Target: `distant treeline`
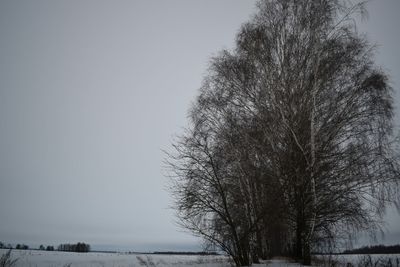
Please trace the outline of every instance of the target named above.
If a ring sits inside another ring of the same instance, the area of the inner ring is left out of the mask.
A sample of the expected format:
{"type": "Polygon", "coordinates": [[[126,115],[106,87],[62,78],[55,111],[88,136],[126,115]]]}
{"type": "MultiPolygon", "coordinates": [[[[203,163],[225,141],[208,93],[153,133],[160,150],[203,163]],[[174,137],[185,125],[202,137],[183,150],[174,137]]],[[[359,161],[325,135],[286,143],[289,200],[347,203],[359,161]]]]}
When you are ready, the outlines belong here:
{"type": "MultiPolygon", "coordinates": [[[[89,252],[90,250],[90,245],[82,242],[79,242],[75,244],[60,244],[57,248],[58,251],[79,252],[89,252]]],[[[7,244],[7,245],[2,242],[0,242],[0,249],[11,249],[24,250],[28,250],[30,249],[28,245],[22,244],[18,244],[14,247],[13,245],[9,244],[7,244]]],[[[38,249],[39,250],[54,251],[54,246],[48,246],[40,245],[38,249]]],[[[36,247],[32,249],[37,250],[36,247]]]]}
{"type": "Polygon", "coordinates": [[[47,246],[45,247],[44,245],[40,245],[39,250],[54,251],[54,247],[52,246],[47,246]]]}
{"type": "Polygon", "coordinates": [[[157,252],[153,252],[152,254],[169,255],[218,255],[218,253],[216,252],[172,252],[174,251],[161,252],[155,251],[157,252]]]}
{"type": "Polygon", "coordinates": [[[79,242],[75,244],[60,244],[57,249],[57,250],[61,251],[76,252],[89,252],[90,250],[90,246],[91,245],[79,242]]]}
{"type": "Polygon", "coordinates": [[[398,244],[399,245],[384,246],[386,245],[367,246],[355,249],[347,250],[344,251],[343,254],[399,254],[400,252],[400,245],[398,244]]]}
{"type": "Polygon", "coordinates": [[[14,248],[11,244],[7,244],[7,245],[1,242],[0,243],[0,249],[13,249],[24,250],[28,250],[29,248],[29,246],[24,244],[17,244],[14,248]]]}

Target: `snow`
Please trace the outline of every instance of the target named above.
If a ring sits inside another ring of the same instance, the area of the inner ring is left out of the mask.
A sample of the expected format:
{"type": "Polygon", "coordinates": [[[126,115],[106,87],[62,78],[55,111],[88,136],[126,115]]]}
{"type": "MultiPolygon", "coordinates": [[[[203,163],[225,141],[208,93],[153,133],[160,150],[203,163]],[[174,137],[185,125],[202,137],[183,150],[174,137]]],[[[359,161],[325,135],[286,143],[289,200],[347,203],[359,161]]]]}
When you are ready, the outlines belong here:
{"type": "MultiPolygon", "coordinates": [[[[67,266],[76,267],[104,267],[108,266],[115,267],[159,267],[163,266],[172,267],[229,267],[233,266],[230,262],[228,257],[224,256],[203,256],[181,255],[164,255],[142,254],[114,253],[99,253],[95,252],[85,253],[61,252],[57,251],[18,250],[12,250],[12,258],[19,258],[15,267],[34,267],[38,266],[43,267],[63,267],[67,266]]],[[[294,263],[288,263],[286,260],[278,259],[263,262],[262,264],[254,264],[253,267],[295,267],[301,265],[294,263]]],[[[4,249],[0,249],[0,256],[8,251],[4,249]]]]}
{"type": "MultiPolygon", "coordinates": [[[[114,253],[99,253],[95,252],[85,253],[61,252],[55,251],[21,250],[12,250],[11,256],[18,259],[16,267],[34,267],[38,266],[43,267],[65,267],[70,265],[72,267],[104,267],[108,266],[115,267],[159,267],[163,266],[172,267],[229,267],[233,266],[227,256],[203,256],[181,255],[164,255],[142,254],[114,253]]],[[[301,265],[294,263],[289,263],[285,260],[281,259],[276,259],[263,262],[262,264],[254,264],[253,267],[295,267],[301,265]]],[[[4,249],[0,249],[0,256],[8,251],[4,249]]]]}
{"type": "MultiPolygon", "coordinates": [[[[72,267],[104,267],[108,266],[115,267],[153,267],[166,266],[181,267],[185,266],[198,267],[229,267],[231,266],[227,257],[225,256],[202,256],[180,255],[154,255],[119,253],[99,253],[95,252],[85,253],[61,252],[57,251],[17,250],[12,250],[11,257],[18,260],[15,266],[18,267],[34,267],[38,266],[43,267],[62,267],[70,265],[72,267]]],[[[4,254],[8,251],[4,249],[0,249],[0,255],[4,254]]]]}
{"type": "MultiPolygon", "coordinates": [[[[227,256],[203,256],[181,255],[164,255],[142,254],[114,253],[99,253],[95,252],[85,253],[61,252],[55,251],[20,250],[12,250],[11,257],[18,260],[15,267],[65,267],[70,265],[72,267],[104,267],[108,266],[115,267],[159,267],[163,266],[170,267],[230,267],[232,266],[227,256]]],[[[333,260],[340,263],[340,266],[345,266],[349,262],[356,266],[363,259],[369,255],[335,255],[331,256],[317,256],[321,259],[330,257],[333,260]]],[[[292,263],[284,259],[274,259],[265,261],[260,264],[254,264],[253,267],[300,267],[301,265],[297,263],[292,263]]],[[[372,262],[376,262],[379,259],[385,259],[386,261],[390,258],[396,267],[396,259],[400,259],[400,254],[392,254],[390,255],[371,255],[372,262]]],[[[0,249],[0,256],[6,253],[8,250],[4,249],[0,249]]]]}
{"type": "Polygon", "coordinates": [[[383,266],[389,265],[388,264],[389,259],[393,265],[393,266],[397,266],[397,261],[400,265],[400,254],[370,254],[372,255],[364,254],[349,254],[347,255],[343,255],[319,256],[320,259],[325,259],[325,261],[331,260],[337,262],[341,264],[341,266],[345,266],[349,263],[355,266],[364,265],[365,265],[365,262],[371,261],[373,266],[382,266],[376,262],[380,262],[383,266]]]}
{"type": "MultiPolygon", "coordinates": [[[[267,261],[263,264],[259,264],[263,266],[274,267],[297,267],[301,266],[300,264],[296,263],[291,263],[286,260],[278,259],[274,260],[271,260],[267,261]]],[[[255,267],[258,265],[254,265],[255,267]]]]}

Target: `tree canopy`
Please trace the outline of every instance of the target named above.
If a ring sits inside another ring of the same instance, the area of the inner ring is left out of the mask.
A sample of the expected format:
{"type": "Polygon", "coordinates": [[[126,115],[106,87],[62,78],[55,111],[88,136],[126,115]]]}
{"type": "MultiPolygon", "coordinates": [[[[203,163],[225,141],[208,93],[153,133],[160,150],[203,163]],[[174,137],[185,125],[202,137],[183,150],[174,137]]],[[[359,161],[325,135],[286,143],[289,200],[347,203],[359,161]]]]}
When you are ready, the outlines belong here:
{"type": "Polygon", "coordinates": [[[351,5],[350,1],[314,0],[265,0],[258,2],[258,11],[250,21],[243,25],[237,36],[235,49],[221,52],[211,60],[209,70],[190,113],[190,125],[185,134],[174,143],[175,152],[168,154],[168,163],[173,173],[171,192],[175,196],[177,213],[183,226],[212,244],[217,245],[230,255],[239,267],[275,255],[289,255],[309,265],[311,251],[345,239],[358,231],[378,229],[385,207],[396,199],[399,180],[398,163],[394,155],[392,142],[393,116],[392,92],[387,75],[373,62],[373,49],[366,39],[357,33],[352,14],[365,11],[363,4],[351,5]]]}

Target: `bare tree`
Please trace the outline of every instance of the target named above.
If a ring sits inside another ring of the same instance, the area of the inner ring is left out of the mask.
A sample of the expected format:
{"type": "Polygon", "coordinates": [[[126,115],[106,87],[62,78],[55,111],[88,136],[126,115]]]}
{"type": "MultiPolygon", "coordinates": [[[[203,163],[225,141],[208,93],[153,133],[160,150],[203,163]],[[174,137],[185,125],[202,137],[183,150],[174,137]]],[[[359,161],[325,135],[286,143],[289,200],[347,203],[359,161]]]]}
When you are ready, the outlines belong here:
{"type": "Polygon", "coordinates": [[[169,164],[176,176],[172,188],[173,194],[176,198],[176,209],[182,226],[190,230],[196,235],[200,236],[212,244],[216,244],[229,254],[233,259],[237,265],[249,265],[248,248],[248,243],[246,230],[238,226],[242,224],[241,220],[246,220],[246,215],[238,213],[241,203],[235,203],[236,198],[234,187],[236,187],[236,182],[232,180],[226,172],[226,161],[223,154],[212,140],[208,133],[199,130],[195,132],[189,132],[175,145],[176,155],[170,155],[169,164]]]}
{"type": "Polygon", "coordinates": [[[363,4],[349,5],[347,1],[309,0],[267,0],[258,2],[259,11],[250,22],[243,26],[237,37],[237,48],[233,51],[224,51],[212,60],[209,71],[191,114],[191,129],[175,144],[176,152],[170,155],[170,164],[176,175],[173,193],[176,199],[178,213],[185,227],[219,245],[233,257],[237,265],[245,265],[267,255],[290,253],[305,264],[311,264],[311,251],[314,246],[345,238],[346,234],[379,227],[385,206],[395,200],[399,181],[398,165],[392,150],[391,138],[393,109],[391,91],[387,77],[372,61],[373,50],[367,41],[358,35],[351,17],[353,13],[364,10],[363,4]]]}
{"type": "Polygon", "coordinates": [[[18,260],[19,259],[13,259],[11,255],[12,248],[11,250],[10,248],[7,252],[0,257],[0,267],[10,267],[15,266],[15,265],[18,260]]]}

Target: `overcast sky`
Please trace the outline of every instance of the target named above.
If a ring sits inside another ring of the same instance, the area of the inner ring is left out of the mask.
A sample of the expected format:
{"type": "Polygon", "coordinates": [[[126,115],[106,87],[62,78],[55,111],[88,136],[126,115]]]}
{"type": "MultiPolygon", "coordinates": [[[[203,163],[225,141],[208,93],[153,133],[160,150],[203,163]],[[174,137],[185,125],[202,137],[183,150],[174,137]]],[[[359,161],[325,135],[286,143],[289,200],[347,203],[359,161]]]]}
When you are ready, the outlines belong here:
{"type": "MultiPolygon", "coordinates": [[[[231,48],[240,25],[255,11],[254,0],[174,0],[84,1],[0,0],[0,240],[7,243],[48,244],[83,241],[99,247],[129,248],[137,250],[170,249],[194,249],[200,241],[175,226],[170,196],[165,189],[167,181],[163,174],[163,149],[169,149],[173,136],[180,133],[187,124],[187,111],[199,88],[210,58],[223,48],[231,48]]],[[[400,0],[375,0],[369,4],[369,20],[360,25],[360,30],[368,33],[372,43],[379,43],[377,61],[391,75],[393,87],[397,90],[400,84],[399,38],[400,34],[400,0]]],[[[388,219],[386,243],[400,242],[400,217],[392,212],[388,219]]]]}

